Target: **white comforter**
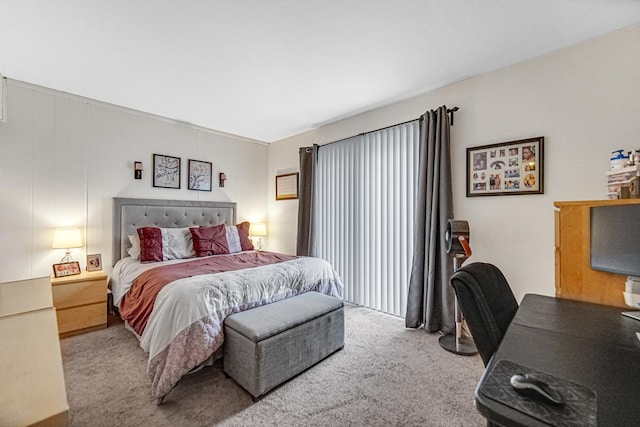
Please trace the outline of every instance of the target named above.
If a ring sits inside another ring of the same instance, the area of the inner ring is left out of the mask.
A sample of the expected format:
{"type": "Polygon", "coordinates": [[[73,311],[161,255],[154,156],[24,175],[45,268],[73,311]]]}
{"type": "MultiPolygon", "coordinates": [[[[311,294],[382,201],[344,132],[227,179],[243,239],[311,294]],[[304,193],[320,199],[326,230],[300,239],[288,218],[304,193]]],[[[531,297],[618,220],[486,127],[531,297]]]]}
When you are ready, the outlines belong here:
{"type": "MultiPolygon", "coordinates": [[[[149,353],[148,371],[153,381],[152,392],[159,402],[173,388],[182,376],[205,361],[223,344],[223,320],[230,314],[283,299],[312,290],[339,298],[343,296],[343,284],[334,269],[323,259],[303,257],[280,263],[234,271],[196,276],[171,282],[159,292],[147,324],[140,338],[140,346],[149,353]]],[[[111,286],[114,297],[114,303],[119,304],[134,278],[144,270],[176,261],[170,261],[148,265],[125,258],[117,263],[112,274],[111,286]]]]}

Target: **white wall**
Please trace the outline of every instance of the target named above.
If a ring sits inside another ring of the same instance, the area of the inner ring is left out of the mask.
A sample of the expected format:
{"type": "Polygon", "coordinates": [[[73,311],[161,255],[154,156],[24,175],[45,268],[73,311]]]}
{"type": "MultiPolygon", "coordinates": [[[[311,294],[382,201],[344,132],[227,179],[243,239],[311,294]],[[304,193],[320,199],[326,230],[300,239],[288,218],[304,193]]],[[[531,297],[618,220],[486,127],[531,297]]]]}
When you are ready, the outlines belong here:
{"type": "Polygon", "coordinates": [[[111,260],[112,197],[133,197],[163,199],[234,201],[238,203],[238,220],[267,220],[267,144],[228,135],[191,125],[8,79],[7,92],[7,123],[0,123],[0,260],[0,282],[50,275],[52,264],[59,261],[65,250],[51,250],[53,230],[55,226],[79,226],[82,230],[85,247],[72,250],[72,255],[84,269],[87,253],[100,253],[107,271],[111,260]],[[152,153],[180,156],[182,163],[181,190],[152,187],[152,153]],[[212,192],[187,190],[187,159],[213,162],[212,192]],[[143,180],[133,180],[133,161],[142,161],[144,165],[143,180]],[[228,178],[223,189],[218,187],[218,172],[225,172],[228,178]]]}
{"type": "MultiPolygon", "coordinates": [[[[423,95],[360,115],[272,144],[269,150],[269,174],[272,178],[280,169],[298,169],[297,147],[325,143],[419,117],[427,110],[443,105],[459,107],[451,134],[455,217],[469,221],[471,230],[472,261],[493,262],[503,270],[519,300],[526,293],[554,294],[554,244],[553,201],[603,199],[610,152],[621,148],[628,150],[640,148],[640,24],[585,43],[467,80],[423,95]],[[545,136],[545,195],[476,197],[466,198],[465,193],[465,148],[538,136],[545,136]]],[[[297,221],[297,201],[276,201],[269,198],[270,225],[279,237],[271,239],[270,249],[288,252],[295,252],[295,225],[297,221]]]]}
{"type": "Polygon", "coordinates": [[[443,88],[268,145],[12,80],[7,85],[7,123],[0,123],[0,272],[0,282],[50,275],[51,265],[62,257],[62,251],[50,249],[53,227],[67,225],[81,226],[87,246],[72,252],[84,268],[86,253],[101,253],[105,264],[111,259],[111,197],[132,197],[238,201],[239,220],[268,220],[267,249],[294,254],[297,217],[297,200],[275,201],[275,174],[298,171],[298,147],[317,143],[321,144],[412,119],[439,105],[460,106],[452,132],[453,177],[456,218],[470,220],[473,260],[494,262],[504,270],[518,298],[528,292],[554,294],[553,227],[553,200],[602,199],[605,191],[604,178],[610,152],[619,148],[640,149],[640,26],[636,25],[592,41],[443,88]],[[537,136],[545,136],[545,195],[465,198],[465,148],[537,136]],[[183,159],[182,189],[176,190],[151,187],[152,153],[174,155],[183,159]],[[214,173],[213,192],[199,192],[186,190],[186,162],[190,158],[213,162],[214,173]],[[142,181],[133,180],[134,160],[145,162],[142,181]],[[230,177],[224,188],[217,187],[216,176],[222,170],[230,177]]]}

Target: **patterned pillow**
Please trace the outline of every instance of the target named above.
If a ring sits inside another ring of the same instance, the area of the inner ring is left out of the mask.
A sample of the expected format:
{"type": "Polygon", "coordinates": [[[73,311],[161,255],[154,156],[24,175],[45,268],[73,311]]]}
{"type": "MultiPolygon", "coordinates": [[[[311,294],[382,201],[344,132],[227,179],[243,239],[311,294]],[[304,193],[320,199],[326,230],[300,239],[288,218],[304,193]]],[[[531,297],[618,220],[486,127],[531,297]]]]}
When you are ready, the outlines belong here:
{"type": "Polygon", "coordinates": [[[220,225],[211,227],[194,227],[190,229],[193,239],[196,256],[200,257],[221,254],[229,254],[229,246],[227,241],[225,225],[221,223],[220,225]]]}
{"type": "Polygon", "coordinates": [[[229,246],[229,253],[235,253],[248,250],[253,250],[254,248],[250,239],[249,238],[249,231],[250,223],[245,221],[235,226],[226,226],[226,235],[229,246]]]}
{"type": "Polygon", "coordinates": [[[140,262],[152,262],[195,257],[195,253],[192,236],[189,228],[170,228],[148,227],[142,227],[137,229],[140,242],[140,262]]]}
{"type": "Polygon", "coordinates": [[[226,236],[228,244],[229,253],[237,253],[242,251],[238,230],[236,226],[226,226],[226,236]]]}

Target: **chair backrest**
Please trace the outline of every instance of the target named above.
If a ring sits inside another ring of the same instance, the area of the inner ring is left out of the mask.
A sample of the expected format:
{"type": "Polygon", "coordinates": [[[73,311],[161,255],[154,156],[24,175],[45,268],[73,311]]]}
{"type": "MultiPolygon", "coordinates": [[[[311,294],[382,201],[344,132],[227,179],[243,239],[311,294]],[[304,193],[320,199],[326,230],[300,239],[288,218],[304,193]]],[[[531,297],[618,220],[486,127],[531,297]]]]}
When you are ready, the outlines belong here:
{"type": "Polygon", "coordinates": [[[501,271],[492,264],[475,262],[462,267],[452,275],[450,282],[454,289],[461,309],[483,362],[486,366],[498,347],[518,308],[518,304],[508,283],[501,271]]]}

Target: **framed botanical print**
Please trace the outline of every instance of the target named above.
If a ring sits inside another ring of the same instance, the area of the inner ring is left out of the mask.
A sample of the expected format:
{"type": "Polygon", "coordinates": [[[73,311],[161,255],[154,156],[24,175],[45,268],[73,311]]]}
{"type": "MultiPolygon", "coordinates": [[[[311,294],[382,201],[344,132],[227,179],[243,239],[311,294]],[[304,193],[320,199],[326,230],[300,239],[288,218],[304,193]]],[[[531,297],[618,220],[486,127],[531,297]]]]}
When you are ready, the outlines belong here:
{"type": "Polygon", "coordinates": [[[158,154],[153,154],[153,187],[171,188],[178,189],[180,188],[181,164],[181,158],[158,154]]]}
{"type": "Polygon", "coordinates": [[[212,191],[212,163],[208,162],[189,159],[188,162],[188,172],[189,170],[188,179],[188,190],[208,191],[212,191]]]}
{"type": "Polygon", "coordinates": [[[476,196],[538,194],[544,194],[544,168],[544,137],[532,138],[489,145],[467,148],[466,171],[467,169],[466,192],[467,197],[476,196]]]}

